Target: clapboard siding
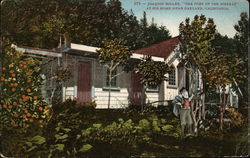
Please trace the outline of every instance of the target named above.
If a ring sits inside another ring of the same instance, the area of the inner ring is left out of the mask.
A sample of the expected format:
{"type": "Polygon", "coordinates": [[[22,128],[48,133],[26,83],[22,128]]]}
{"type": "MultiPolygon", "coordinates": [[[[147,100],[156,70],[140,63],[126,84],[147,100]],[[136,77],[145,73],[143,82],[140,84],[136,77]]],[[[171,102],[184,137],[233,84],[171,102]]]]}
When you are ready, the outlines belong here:
{"type": "MultiPolygon", "coordinates": [[[[97,106],[96,108],[108,108],[108,89],[105,84],[104,86],[105,80],[104,73],[103,73],[105,70],[102,65],[99,64],[97,60],[92,60],[92,76],[91,87],[92,85],[91,92],[91,99],[96,102],[97,106]]],[[[110,106],[110,108],[127,108],[130,102],[129,99],[129,91],[131,94],[131,72],[129,73],[125,73],[120,76],[118,76],[118,91],[111,91],[110,106]]],[[[178,88],[170,88],[167,86],[167,82],[164,82],[161,89],[161,99],[159,93],[157,92],[146,91],[146,103],[150,103],[159,101],[160,100],[172,100],[178,93],[178,88]]],[[[77,88],[78,86],[76,80],[77,76],[75,73],[74,78],[74,82],[73,82],[65,87],[63,87],[64,92],[63,93],[63,99],[65,100],[69,98],[73,99],[78,97],[77,96],[77,88]]],[[[76,60],[73,62],[68,61],[68,63],[71,63],[72,67],[78,63],[79,61],[83,61],[83,59],[77,59],[75,58],[70,60],[76,60]]],[[[159,103],[153,103],[156,107],[159,103]]],[[[78,70],[73,70],[72,74],[73,73],[78,70]]]]}
{"type": "Polygon", "coordinates": [[[71,99],[69,98],[74,99],[75,97],[75,92],[74,87],[66,87],[64,88],[65,90],[65,99],[71,99]]]}
{"type": "MultiPolygon", "coordinates": [[[[128,92],[126,88],[121,88],[120,91],[111,91],[110,106],[110,108],[124,108],[128,106],[128,92]]],[[[105,91],[101,88],[95,88],[95,102],[97,103],[97,107],[95,108],[108,108],[108,98],[109,92],[105,90],[105,91]]]]}
{"type": "Polygon", "coordinates": [[[159,100],[159,94],[155,92],[146,92],[146,98],[147,96],[146,101],[146,103],[149,103],[154,102],[159,100]]]}
{"type": "Polygon", "coordinates": [[[165,100],[173,100],[174,99],[177,94],[178,96],[178,89],[176,88],[165,88],[165,94],[164,92],[165,98],[165,100]]]}

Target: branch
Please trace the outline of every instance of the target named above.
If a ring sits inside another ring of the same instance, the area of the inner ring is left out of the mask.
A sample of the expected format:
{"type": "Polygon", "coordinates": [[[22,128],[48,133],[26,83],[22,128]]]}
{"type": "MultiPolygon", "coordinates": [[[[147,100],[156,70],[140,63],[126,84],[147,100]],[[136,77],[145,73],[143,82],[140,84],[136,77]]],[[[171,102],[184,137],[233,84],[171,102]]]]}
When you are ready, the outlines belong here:
{"type": "Polygon", "coordinates": [[[118,65],[119,67],[120,62],[117,62],[114,66],[112,65],[113,68],[110,70],[113,71],[118,65]]]}
{"type": "Polygon", "coordinates": [[[121,72],[117,74],[110,78],[113,79],[118,76],[124,73],[124,71],[121,71],[121,72]]]}
{"type": "Polygon", "coordinates": [[[109,66],[108,65],[104,65],[104,68],[105,66],[108,70],[109,68],[109,66]]]}
{"type": "Polygon", "coordinates": [[[233,80],[241,95],[243,98],[243,96],[242,92],[235,79],[233,77],[233,80]]]}
{"type": "MultiPolygon", "coordinates": [[[[110,67],[112,68],[114,63],[111,59],[111,63],[110,67]]],[[[111,68],[110,71],[112,71],[111,68]]]]}
{"type": "Polygon", "coordinates": [[[191,72],[192,70],[192,68],[188,68],[187,65],[184,65],[185,69],[186,69],[191,72]]]}

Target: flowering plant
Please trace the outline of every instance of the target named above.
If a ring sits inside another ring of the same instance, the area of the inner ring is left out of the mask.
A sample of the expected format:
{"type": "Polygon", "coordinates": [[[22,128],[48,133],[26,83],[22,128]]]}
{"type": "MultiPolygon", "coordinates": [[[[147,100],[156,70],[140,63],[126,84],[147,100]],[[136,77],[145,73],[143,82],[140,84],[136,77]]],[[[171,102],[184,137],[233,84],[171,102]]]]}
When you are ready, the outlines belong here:
{"type": "Polygon", "coordinates": [[[19,127],[23,127],[27,126],[34,121],[37,120],[45,119],[46,115],[46,110],[48,107],[42,96],[41,92],[42,78],[40,72],[39,60],[26,56],[21,52],[16,51],[15,48],[8,46],[3,49],[3,63],[1,76],[0,83],[1,87],[0,104],[0,124],[4,126],[19,127]]]}

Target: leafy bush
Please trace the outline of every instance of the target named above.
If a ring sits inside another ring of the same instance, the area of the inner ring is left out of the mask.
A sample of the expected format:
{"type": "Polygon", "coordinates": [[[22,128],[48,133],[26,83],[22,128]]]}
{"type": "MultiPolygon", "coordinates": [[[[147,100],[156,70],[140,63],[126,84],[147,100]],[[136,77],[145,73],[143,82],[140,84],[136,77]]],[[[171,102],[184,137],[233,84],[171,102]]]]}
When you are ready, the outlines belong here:
{"type": "Polygon", "coordinates": [[[63,102],[58,103],[53,105],[53,111],[57,114],[66,110],[68,110],[72,111],[72,112],[81,110],[82,109],[88,109],[92,110],[95,109],[96,105],[96,103],[95,102],[85,103],[77,103],[77,100],[75,99],[69,99],[71,98],[68,99],[63,102]]]}
{"type": "Polygon", "coordinates": [[[0,82],[1,86],[0,105],[0,122],[1,128],[6,127],[24,127],[36,120],[42,120],[46,118],[46,111],[48,107],[41,94],[41,88],[42,79],[40,73],[39,61],[37,60],[23,55],[23,53],[17,51],[13,48],[9,46],[3,48],[3,62],[2,73],[0,82]]]}
{"type": "Polygon", "coordinates": [[[234,109],[232,108],[233,109],[228,109],[228,118],[231,120],[230,125],[232,128],[240,127],[243,123],[244,121],[242,115],[234,109]]]}

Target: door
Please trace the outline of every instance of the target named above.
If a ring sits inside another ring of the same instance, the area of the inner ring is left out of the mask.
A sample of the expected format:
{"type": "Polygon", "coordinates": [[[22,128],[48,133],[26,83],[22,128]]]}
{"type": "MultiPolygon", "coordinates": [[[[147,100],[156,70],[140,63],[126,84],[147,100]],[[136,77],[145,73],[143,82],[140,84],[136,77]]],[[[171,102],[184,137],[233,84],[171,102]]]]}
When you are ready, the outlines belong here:
{"type": "Polygon", "coordinates": [[[185,76],[184,67],[183,66],[179,66],[177,67],[178,77],[178,88],[179,90],[184,87],[186,87],[185,82],[185,76]]]}
{"type": "Polygon", "coordinates": [[[142,93],[143,86],[140,82],[141,75],[137,74],[133,72],[131,74],[131,100],[130,100],[132,105],[141,105],[142,101],[143,94],[142,93]]]}
{"type": "Polygon", "coordinates": [[[92,101],[91,100],[91,66],[90,62],[79,62],[78,67],[78,80],[77,97],[77,101],[81,103],[88,102],[92,101]]]}

